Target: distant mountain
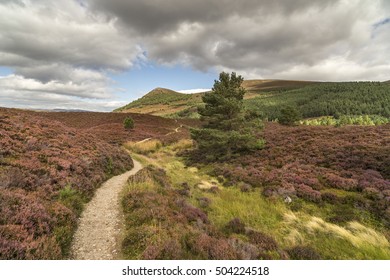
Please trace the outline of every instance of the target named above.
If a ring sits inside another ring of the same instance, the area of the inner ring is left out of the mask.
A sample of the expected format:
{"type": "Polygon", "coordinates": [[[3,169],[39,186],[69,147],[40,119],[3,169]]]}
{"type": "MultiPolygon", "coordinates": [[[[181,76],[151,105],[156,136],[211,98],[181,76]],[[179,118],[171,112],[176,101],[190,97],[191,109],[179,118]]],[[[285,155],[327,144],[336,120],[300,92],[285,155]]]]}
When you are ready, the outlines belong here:
{"type": "MultiPolygon", "coordinates": [[[[202,95],[205,93],[186,94],[163,88],[156,88],[139,99],[132,102],[122,107],[115,110],[117,112],[125,112],[149,114],[160,116],[188,117],[192,118],[197,116],[197,106],[202,105],[202,95]]],[[[242,83],[247,92],[244,98],[249,99],[258,97],[262,93],[301,88],[305,86],[313,84],[318,82],[302,81],[278,80],[247,80],[242,83]]]]}
{"type": "Polygon", "coordinates": [[[64,109],[57,108],[53,109],[35,109],[32,111],[43,112],[91,112],[91,111],[79,109],[64,109]]]}
{"type": "Polygon", "coordinates": [[[91,112],[87,110],[77,109],[54,109],[50,111],[57,112],[91,112]]]}

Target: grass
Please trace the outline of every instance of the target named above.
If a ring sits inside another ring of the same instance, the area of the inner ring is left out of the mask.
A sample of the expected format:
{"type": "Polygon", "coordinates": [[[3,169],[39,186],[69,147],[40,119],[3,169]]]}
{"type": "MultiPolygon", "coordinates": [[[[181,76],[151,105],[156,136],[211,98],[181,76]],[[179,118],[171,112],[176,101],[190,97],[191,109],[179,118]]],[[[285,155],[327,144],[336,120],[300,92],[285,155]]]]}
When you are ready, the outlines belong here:
{"type": "Polygon", "coordinates": [[[326,222],[320,218],[300,213],[286,212],[281,233],[285,238],[286,245],[293,246],[304,244],[313,246],[326,259],[390,259],[390,246],[388,240],[382,234],[355,221],[350,222],[344,227],[326,222]]]}
{"type": "Polygon", "coordinates": [[[228,188],[222,188],[220,192],[216,194],[207,194],[206,196],[212,200],[212,204],[210,207],[209,216],[211,220],[218,228],[222,228],[231,220],[238,217],[249,227],[262,231],[272,235],[277,228],[279,223],[283,222],[283,214],[287,209],[280,201],[270,201],[262,198],[259,192],[245,193],[241,192],[237,187],[230,187],[228,188]]]}
{"type": "Polygon", "coordinates": [[[142,154],[146,154],[150,153],[155,152],[162,147],[162,145],[161,141],[154,139],[150,139],[150,140],[138,142],[134,142],[130,141],[124,144],[124,147],[129,150],[136,153],[142,154]]]}
{"type": "Polygon", "coordinates": [[[376,115],[370,115],[349,116],[343,115],[345,116],[341,116],[337,119],[332,116],[325,116],[317,118],[306,119],[299,122],[301,125],[326,126],[330,125],[331,126],[357,125],[366,125],[371,126],[378,125],[382,125],[386,124],[390,122],[390,118],[388,118],[376,115]]]}
{"type": "Polygon", "coordinates": [[[117,109],[114,111],[121,112],[128,112],[149,114],[158,115],[166,115],[175,114],[185,110],[192,107],[195,107],[202,102],[201,99],[201,94],[186,94],[173,91],[168,89],[160,88],[156,88],[150,92],[139,99],[132,102],[128,104],[123,107],[117,109]]]}
{"type": "MultiPolygon", "coordinates": [[[[310,120],[305,124],[316,125],[326,125],[339,123],[346,125],[353,123],[370,125],[387,123],[390,116],[390,99],[388,94],[389,84],[376,82],[362,82],[322,83],[299,81],[255,80],[244,81],[243,86],[247,91],[243,101],[248,109],[263,113],[263,117],[269,120],[275,120],[279,118],[281,108],[286,105],[296,106],[305,118],[312,118],[328,116],[338,117],[343,116],[356,116],[356,118],[346,118],[335,121],[331,119],[310,120]]],[[[203,105],[201,98],[203,93],[193,94],[184,94],[165,89],[157,88],[139,99],[115,111],[149,114],[174,118],[199,118],[197,107],[203,105]]]]}
{"type": "MultiPolygon", "coordinates": [[[[189,94],[185,94],[162,88],[156,88],[142,97],[122,107],[115,110],[117,112],[130,112],[135,113],[150,114],[158,116],[163,116],[171,118],[199,118],[196,108],[203,104],[202,99],[203,93],[189,94]]],[[[247,89],[247,92],[244,98],[246,99],[250,99],[258,97],[260,92],[262,95],[273,95],[277,92],[299,88],[312,84],[316,84],[314,82],[296,81],[263,80],[262,80],[248,80],[243,82],[243,87],[247,89]]]]}
{"type": "MultiPolygon", "coordinates": [[[[238,218],[244,223],[246,227],[273,237],[277,242],[282,250],[288,251],[292,248],[308,248],[319,254],[324,259],[390,259],[390,247],[389,242],[382,232],[382,228],[357,210],[351,215],[352,219],[338,224],[329,222],[329,218],[333,216],[340,205],[332,205],[327,203],[319,204],[308,202],[298,198],[290,205],[286,204],[280,199],[263,197],[259,189],[243,193],[238,186],[224,187],[217,179],[209,175],[210,166],[199,168],[186,166],[181,158],[175,154],[181,150],[190,148],[192,143],[188,140],[183,140],[168,146],[161,147],[146,155],[139,155],[135,157],[148,164],[163,168],[173,187],[179,189],[184,182],[190,186],[190,194],[187,201],[191,204],[206,211],[210,223],[219,231],[246,242],[248,241],[248,236],[241,234],[230,235],[226,231],[226,226],[231,220],[238,218]],[[199,188],[200,184],[217,186],[220,191],[214,192],[199,188]],[[358,221],[353,218],[362,214],[362,218],[358,221]],[[206,206],[202,205],[205,200],[210,201],[206,206]]],[[[349,196],[350,192],[337,189],[326,189],[342,197],[349,196]]],[[[145,183],[130,187],[133,192],[138,188],[145,189],[150,189],[153,184],[145,183]]],[[[275,252],[269,255],[276,258],[282,257],[275,252]]],[[[154,232],[159,231],[154,228],[154,232]]]]}

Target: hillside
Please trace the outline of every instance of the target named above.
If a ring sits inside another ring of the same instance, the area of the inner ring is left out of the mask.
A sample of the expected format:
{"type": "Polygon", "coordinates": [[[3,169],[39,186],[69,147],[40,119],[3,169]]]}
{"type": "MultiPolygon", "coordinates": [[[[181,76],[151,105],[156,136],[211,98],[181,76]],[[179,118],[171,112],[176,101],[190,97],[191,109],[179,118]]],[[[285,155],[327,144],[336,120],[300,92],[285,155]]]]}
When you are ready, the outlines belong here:
{"type": "MultiPolygon", "coordinates": [[[[203,93],[189,94],[185,94],[162,88],[156,88],[139,99],[132,102],[125,106],[114,110],[117,112],[128,112],[135,113],[150,114],[159,116],[188,117],[192,118],[197,116],[196,111],[196,107],[202,104],[202,98],[203,93]]],[[[247,91],[244,99],[249,99],[257,97],[259,93],[301,88],[308,85],[314,84],[317,82],[301,81],[275,80],[248,80],[243,82],[243,86],[247,91]]]]}
{"type": "Polygon", "coordinates": [[[156,88],[139,99],[134,101],[123,107],[119,108],[114,111],[119,112],[126,112],[148,114],[159,116],[163,116],[173,114],[198,105],[202,103],[201,97],[202,95],[201,93],[195,94],[186,94],[173,91],[168,89],[160,88],[156,88]]]}
{"type": "MultiPolygon", "coordinates": [[[[262,113],[264,117],[270,120],[277,119],[281,108],[286,105],[293,106],[297,108],[302,114],[304,118],[311,118],[325,116],[333,116],[337,118],[343,115],[374,115],[387,118],[390,118],[390,86],[388,82],[323,82],[297,81],[273,80],[250,80],[244,81],[243,87],[247,90],[244,102],[247,108],[262,113]]],[[[198,118],[196,107],[202,105],[201,94],[183,94],[165,89],[156,89],[139,99],[118,110],[119,111],[143,113],[164,116],[179,118],[198,118]]]]}
{"type": "Polygon", "coordinates": [[[344,115],[379,115],[387,118],[390,117],[390,85],[385,83],[375,82],[348,82],[330,83],[320,83],[301,88],[284,91],[273,92],[265,95],[259,95],[255,98],[245,101],[247,108],[257,111],[262,112],[266,118],[273,120],[277,118],[281,107],[287,105],[296,107],[302,114],[304,118],[309,118],[325,116],[331,116],[338,117],[344,115]]]}
{"type": "MultiPolygon", "coordinates": [[[[87,112],[35,112],[27,111],[28,114],[47,118],[53,120],[59,121],[69,127],[75,128],[85,132],[91,133],[101,139],[114,144],[121,144],[127,141],[138,141],[143,139],[152,137],[164,140],[166,139],[165,135],[169,133],[182,124],[185,125],[193,124],[197,122],[196,120],[181,120],[177,122],[174,120],[146,114],[128,113],[109,113],[87,112]],[[126,116],[130,116],[134,120],[135,124],[134,130],[125,130],[123,127],[123,121],[126,116]]],[[[182,131],[184,134],[185,130],[182,131]]]]}
{"type": "Polygon", "coordinates": [[[77,218],[83,209],[84,203],[91,199],[96,189],[105,180],[132,168],[133,164],[131,157],[122,149],[121,144],[130,140],[137,141],[151,137],[166,141],[173,141],[172,137],[182,137],[189,134],[183,126],[180,133],[171,134],[178,127],[185,124],[154,116],[133,114],[70,112],[52,113],[0,108],[0,259],[60,259],[66,257],[77,222],[77,218]],[[124,130],[123,119],[130,115],[135,121],[135,128],[131,130],[124,130]]]}

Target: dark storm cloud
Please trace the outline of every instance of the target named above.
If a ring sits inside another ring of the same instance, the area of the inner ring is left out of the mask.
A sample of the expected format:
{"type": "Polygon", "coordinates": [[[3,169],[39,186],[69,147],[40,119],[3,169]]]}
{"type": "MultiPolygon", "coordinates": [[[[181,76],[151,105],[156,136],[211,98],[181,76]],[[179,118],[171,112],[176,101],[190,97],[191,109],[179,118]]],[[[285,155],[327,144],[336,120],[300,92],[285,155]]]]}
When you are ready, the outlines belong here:
{"type": "Polygon", "coordinates": [[[133,1],[113,0],[109,1],[101,0],[93,0],[91,6],[119,18],[132,28],[144,33],[152,33],[172,31],[177,28],[181,23],[188,22],[188,23],[195,22],[210,23],[219,21],[233,15],[238,15],[241,17],[254,17],[259,12],[266,13],[293,13],[303,7],[308,8],[315,6],[324,7],[333,1],[327,0],[322,1],[300,0],[295,1],[255,0],[243,0],[239,1],[233,0],[199,0],[195,1],[165,0],[133,1]]]}
{"type": "MultiPolygon", "coordinates": [[[[99,11],[119,20],[118,24],[142,38],[150,58],[166,64],[183,63],[200,70],[206,70],[210,68],[241,70],[254,75],[284,75],[294,68],[310,69],[323,63],[329,65],[330,60],[341,63],[340,56],[344,58],[343,66],[355,64],[362,66],[367,63],[364,57],[358,57],[367,45],[376,49],[371,39],[374,24],[388,15],[390,11],[387,1],[373,0],[340,1],[336,0],[323,1],[303,0],[298,1],[274,0],[245,0],[241,1],[227,0],[205,0],[193,1],[171,0],[130,1],[114,0],[110,1],[98,0],[90,0],[91,10],[99,11]]],[[[327,68],[319,72],[320,79],[339,79],[327,68]]],[[[369,71],[370,75],[367,79],[375,78],[374,71],[369,71]]],[[[302,72],[301,78],[305,78],[306,70],[302,72]]],[[[350,74],[350,79],[354,79],[354,75],[350,74]]]]}

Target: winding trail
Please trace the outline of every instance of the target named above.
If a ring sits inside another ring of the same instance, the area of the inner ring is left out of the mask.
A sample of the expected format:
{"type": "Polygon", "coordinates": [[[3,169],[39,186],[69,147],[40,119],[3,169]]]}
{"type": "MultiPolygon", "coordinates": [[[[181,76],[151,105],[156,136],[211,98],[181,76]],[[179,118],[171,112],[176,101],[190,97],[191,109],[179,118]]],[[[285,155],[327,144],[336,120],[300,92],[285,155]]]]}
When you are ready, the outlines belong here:
{"type": "Polygon", "coordinates": [[[134,165],[133,169],[117,176],[115,176],[105,182],[96,192],[93,198],[86,206],[79,220],[78,228],[75,234],[71,248],[71,258],[78,260],[109,260],[116,259],[118,255],[118,251],[117,242],[120,235],[122,221],[121,218],[122,216],[120,208],[120,198],[119,194],[126,183],[128,178],[138,172],[142,167],[141,163],[133,159],[134,165]]]}

